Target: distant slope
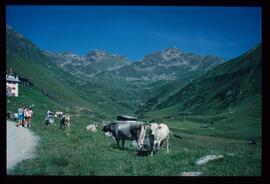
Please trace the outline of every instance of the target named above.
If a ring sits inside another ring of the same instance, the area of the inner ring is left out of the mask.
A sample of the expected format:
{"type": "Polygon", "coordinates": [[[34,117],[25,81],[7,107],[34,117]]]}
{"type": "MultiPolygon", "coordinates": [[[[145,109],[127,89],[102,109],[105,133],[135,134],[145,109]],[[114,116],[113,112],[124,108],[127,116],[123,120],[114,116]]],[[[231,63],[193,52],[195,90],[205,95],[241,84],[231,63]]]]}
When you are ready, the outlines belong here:
{"type": "Polygon", "coordinates": [[[136,111],[136,114],[139,114],[143,112],[147,112],[155,109],[157,105],[158,105],[163,102],[166,102],[170,97],[175,95],[178,91],[198,77],[204,74],[204,72],[202,71],[189,71],[191,72],[182,73],[180,78],[173,80],[172,80],[166,83],[160,84],[160,82],[153,83],[154,89],[148,97],[148,99],[142,104],[141,108],[136,111]]]}
{"type": "Polygon", "coordinates": [[[104,88],[98,84],[90,83],[85,83],[79,79],[57,68],[48,68],[40,63],[27,59],[18,56],[12,55],[7,55],[7,69],[11,67],[19,76],[29,79],[33,83],[35,88],[36,88],[44,94],[63,106],[63,110],[67,107],[75,107],[75,106],[87,108],[96,113],[103,114],[114,115],[114,116],[120,113],[129,111],[129,109],[118,103],[114,102],[115,97],[111,94],[104,88]],[[108,104],[111,108],[106,108],[108,104]]]}
{"type": "MultiPolygon", "coordinates": [[[[95,105],[107,107],[106,105],[111,104],[114,110],[128,112],[141,112],[140,108],[144,107],[145,102],[150,98],[154,97],[161,91],[160,95],[167,92],[167,86],[177,80],[177,84],[179,88],[184,86],[188,80],[188,82],[196,78],[211,68],[224,62],[224,60],[215,56],[202,56],[191,53],[185,53],[176,48],[169,48],[149,54],[143,60],[136,62],[131,62],[124,56],[112,54],[102,50],[95,50],[91,51],[85,56],[79,56],[68,52],[60,53],[54,53],[41,50],[29,40],[17,32],[11,27],[7,25],[6,34],[7,32],[6,48],[8,59],[13,62],[7,62],[7,71],[11,67],[22,76],[31,79],[39,89],[56,99],[69,96],[77,102],[78,101],[78,95],[95,105]],[[37,67],[34,70],[30,71],[24,66],[37,67]],[[33,71],[36,71],[40,72],[40,75],[33,71]],[[18,68],[22,68],[22,73],[18,68]],[[45,76],[45,79],[41,78],[45,76]]],[[[62,103],[68,100],[58,100],[62,103]]],[[[161,100],[165,102],[167,98],[161,100]]]]}
{"type": "Polygon", "coordinates": [[[223,111],[236,106],[245,101],[246,102],[249,98],[253,98],[253,96],[258,96],[259,100],[261,95],[261,43],[258,46],[250,50],[241,56],[231,60],[218,66],[184,87],[172,96],[168,93],[164,93],[164,97],[166,101],[155,103],[160,97],[150,99],[146,104],[151,111],[161,111],[173,115],[181,113],[184,111],[191,111],[194,113],[201,113],[210,112],[214,113],[223,111]]]}
{"type": "Polygon", "coordinates": [[[60,105],[63,109],[70,108],[77,108],[88,109],[89,116],[94,113],[103,116],[111,116],[113,117],[120,113],[127,113],[132,110],[127,106],[117,102],[117,96],[110,92],[105,86],[93,81],[85,81],[77,77],[66,72],[57,66],[51,57],[47,56],[45,52],[36,47],[33,43],[17,33],[11,28],[7,28],[7,35],[8,37],[6,41],[7,48],[6,67],[6,71],[10,68],[20,76],[29,79],[34,84],[34,88],[38,90],[60,105]]]}
{"type": "Polygon", "coordinates": [[[177,81],[178,87],[183,87],[187,82],[196,78],[211,68],[224,62],[222,59],[215,56],[202,56],[191,53],[185,53],[176,48],[169,48],[152,53],[144,57],[142,61],[134,62],[130,63],[118,68],[101,72],[97,75],[95,75],[93,80],[97,80],[114,85],[107,85],[113,88],[112,90],[119,91],[119,93],[125,94],[124,99],[128,102],[134,102],[130,104],[135,106],[134,110],[139,109],[136,113],[138,114],[144,106],[144,103],[150,98],[160,93],[161,95],[165,92],[168,85],[177,81]]]}
{"type": "Polygon", "coordinates": [[[53,63],[51,59],[46,54],[45,56],[44,52],[40,49],[33,43],[28,39],[14,30],[11,26],[7,26],[6,33],[6,53],[9,54],[14,54],[18,55],[27,59],[31,59],[34,61],[36,61],[45,63],[49,64],[48,63],[52,64],[53,63]]]}

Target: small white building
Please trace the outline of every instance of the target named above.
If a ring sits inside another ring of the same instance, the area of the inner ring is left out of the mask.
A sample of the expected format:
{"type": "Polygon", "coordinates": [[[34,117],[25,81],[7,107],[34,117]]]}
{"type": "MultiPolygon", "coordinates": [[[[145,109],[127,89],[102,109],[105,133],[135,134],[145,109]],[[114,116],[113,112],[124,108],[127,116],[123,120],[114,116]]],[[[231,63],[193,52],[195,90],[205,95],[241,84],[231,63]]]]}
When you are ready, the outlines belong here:
{"type": "Polygon", "coordinates": [[[6,75],[6,92],[7,96],[14,96],[18,97],[19,92],[18,88],[18,85],[20,81],[18,78],[19,77],[15,77],[11,75],[6,75]]]}

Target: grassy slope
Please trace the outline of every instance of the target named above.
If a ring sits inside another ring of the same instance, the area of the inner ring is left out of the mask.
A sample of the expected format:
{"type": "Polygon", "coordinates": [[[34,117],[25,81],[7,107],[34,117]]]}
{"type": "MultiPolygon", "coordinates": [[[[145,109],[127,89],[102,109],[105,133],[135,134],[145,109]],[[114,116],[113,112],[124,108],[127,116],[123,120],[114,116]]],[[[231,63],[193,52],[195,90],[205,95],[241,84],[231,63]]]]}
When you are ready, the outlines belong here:
{"type": "Polygon", "coordinates": [[[145,99],[145,105],[136,111],[136,114],[140,115],[141,114],[145,112],[151,111],[157,108],[157,104],[158,105],[167,101],[173,96],[177,94],[177,92],[191,81],[202,74],[202,71],[197,71],[193,72],[189,71],[191,72],[185,72],[185,73],[178,76],[176,80],[168,82],[164,82],[162,83],[159,81],[156,82],[151,84],[152,90],[148,92],[148,97],[146,101],[145,99]]]}
{"type": "Polygon", "coordinates": [[[96,84],[89,82],[82,86],[76,82],[81,80],[59,69],[55,66],[51,65],[46,66],[40,63],[14,55],[7,55],[7,69],[11,67],[18,73],[18,75],[29,79],[33,83],[36,88],[49,97],[61,105],[60,109],[64,111],[68,109],[79,107],[86,109],[88,109],[89,113],[93,113],[105,117],[114,117],[121,112],[129,112],[130,110],[120,104],[115,103],[113,100],[113,96],[104,88],[96,84]],[[111,108],[107,108],[108,105],[111,108]]]}
{"type": "MultiPolygon", "coordinates": [[[[261,45],[239,57],[220,65],[196,80],[187,85],[176,93],[177,94],[172,95],[165,101],[155,104],[155,107],[149,114],[156,112],[156,114],[172,116],[176,116],[183,115],[183,111],[190,111],[194,114],[213,114],[227,111],[236,108],[241,104],[246,103],[250,100],[252,101],[254,95],[258,96],[257,101],[260,102],[261,86],[261,45]]],[[[150,116],[145,113],[144,113],[145,116],[150,116]]],[[[247,104],[252,105],[252,102],[247,104]]]]}
{"type": "Polygon", "coordinates": [[[19,104],[27,102],[26,105],[35,104],[34,111],[34,115],[31,128],[35,133],[41,137],[37,150],[37,155],[34,159],[26,160],[20,163],[12,170],[7,173],[11,175],[97,175],[142,176],[146,175],[153,176],[165,175],[173,176],[177,176],[184,171],[202,171],[204,175],[219,176],[237,176],[260,175],[261,151],[261,146],[259,142],[257,145],[248,145],[245,140],[225,137],[226,132],[219,123],[225,119],[221,115],[214,117],[215,121],[214,128],[219,129],[223,135],[216,137],[212,136],[213,129],[202,129],[199,125],[211,117],[204,117],[192,120],[188,119],[185,123],[180,120],[167,120],[168,125],[174,133],[183,136],[182,141],[171,136],[170,143],[171,153],[167,154],[164,149],[152,157],[139,157],[131,146],[129,141],[126,142],[126,150],[117,150],[115,141],[109,138],[105,138],[99,126],[97,133],[91,133],[86,131],[85,126],[94,121],[85,116],[82,111],[77,114],[81,116],[73,116],[71,120],[70,135],[68,136],[65,131],[59,129],[59,120],[57,121],[58,125],[54,127],[48,128],[44,125],[44,120],[47,108],[50,107],[60,108],[59,104],[44,95],[38,90],[34,88],[20,88],[20,89],[21,96],[18,98],[12,97],[8,97],[9,102],[7,104],[9,110],[15,111],[19,104]],[[199,158],[207,154],[223,154],[225,157],[223,161],[209,163],[203,166],[197,166],[193,163],[199,158]],[[236,156],[230,156],[226,153],[234,153],[236,156]]]}
{"type": "MultiPolygon", "coordinates": [[[[56,76],[54,76],[48,68],[41,72],[38,63],[34,64],[32,62],[31,67],[36,70],[23,69],[19,71],[33,77],[37,86],[33,88],[28,88],[20,87],[20,98],[8,97],[7,109],[15,112],[18,105],[23,103],[27,105],[35,104],[33,121],[31,128],[41,139],[37,149],[37,155],[34,159],[26,160],[20,163],[12,170],[8,171],[8,174],[15,175],[116,175],[139,176],[146,175],[155,176],[164,175],[177,176],[184,171],[202,171],[204,175],[219,176],[238,176],[261,175],[261,155],[260,128],[258,122],[260,122],[260,96],[254,96],[252,100],[242,101],[234,110],[233,114],[224,113],[215,115],[208,116],[204,115],[187,117],[184,123],[182,116],[175,116],[174,119],[168,118],[164,118],[164,116],[170,116],[172,111],[178,109],[165,109],[162,111],[155,111],[148,114],[143,118],[148,119],[158,119],[167,123],[172,131],[176,134],[183,136],[182,141],[171,136],[171,153],[167,155],[164,149],[152,157],[142,157],[136,156],[136,152],[130,146],[128,141],[126,142],[127,150],[117,150],[115,140],[104,137],[99,126],[98,132],[94,134],[86,131],[85,126],[97,120],[100,121],[102,115],[97,116],[100,118],[89,118],[89,111],[76,108],[69,108],[68,111],[72,114],[70,134],[69,137],[65,131],[59,129],[59,124],[55,127],[47,128],[44,124],[44,118],[48,109],[56,110],[77,105],[95,109],[98,113],[109,114],[106,118],[113,120],[115,111],[110,112],[107,108],[111,108],[110,104],[89,105],[94,96],[84,96],[86,92],[79,89],[73,89],[78,86],[66,85],[72,82],[72,78],[67,77],[59,84],[56,76]],[[199,158],[207,154],[222,154],[225,156],[224,160],[216,162],[211,162],[203,166],[196,166],[194,162],[199,158]],[[39,87],[44,91],[62,98],[62,93],[65,92],[67,96],[71,95],[69,105],[59,103],[55,98],[50,98],[40,91],[39,87]],[[257,141],[257,145],[249,145],[245,142],[247,138],[253,138],[257,141]],[[59,91],[51,88],[55,85],[59,85],[63,88],[59,91]],[[49,76],[47,81],[41,81],[42,72],[45,76],[49,76]],[[207,124],[210,128],[202,128],[201,124],[207,124]],[[226,153],[234,153],[236,156],[230,156],[226,153]],[[214,121],[214,125],[209,125],[209,121],[214,121]],[[243,122],[248,125],[243,127],[243,122]]],[[[32,61],[25,61],[20,58],[15,61],[11,60],[15,58],[8,58],[7,65],[11,67],[13,62],[19,68],[32,61]]]]}
{"type": "Polygon", "coordinates": [[[196,80],[187,85],[165,101],[155,104],[153,110],[159,111],[168,108],[175,111],[191,111],[194,113],[202,113],[214,111],[218,111],[220,112],[238,105],[243,100],[257,94],[261,94],[261,46],[258,46],[257,48],[239,57],[220,65],[196,80]]]}
{"type": "Polygon", "coordinates": [[[250,146],[243,141],[235,139],[221,138],[214,138],[207,136],[194,135],[183,133],[181,127],[175,128],[173,122],[169,123],[174,132],[181,135],[184,139],[182,141],[171,137],[171,153],[167,155],[164,149],[153,157],[138,157],[131,147],[126,143],[128,149],[123,151],[116,149],[115,141],[104,137],[99,128],[98,132],[94,134],[86,131],[85,126],[92,121],[82,116],[77,116],[72,118],[71,133],[69,137],[58,127],[46,128],[43,123],[44,113],[47,106],[53,106],[57,104],[49,98],[45,96],[36,89],[21,88],[21,93],[24,97],[15,98],[13,97],[7,98],[11,101],[8,104],[9,109],[15,109],[21,102],[26,102],[47,105],[44,107],[41,105],[36,105],[34,111],[35,112],[31,129],[42,138],[37,150],[37,157],[33,159],[23,161],[13,170],[8,174],[23,175],[178,175],[183,171],[203,171],[205,175],[260,175],[259,165],[260,145],[250,146]],[[200,157],[210,153],[223,154],[229,152],[236,153],[236,156],[226,156],[222,162],[215,162],[199,167],[193,164],[200,157]],[[246,165],[254,169],[246,169],[246,165]],[[187,150],[182,149],[187,147],[187,150]]]}
{"type": "Polygon", "coordinates": [[[178,122],[178,124],[174,126],[184,127],[183,132],[194,134],[205,135],[209,135],[217,137],[221,136],[224,137],[242,139],[257,138],[255,139],[260,140],[261,136],[261,96],[257,95],[246,99],[236,107],[232,109],[232,112],[227,111],[222,113],[214,114],[210,115],[206,114],[195,115],[191,114],[188,115],[183,113],[179,115],[174,115],[178,112],[174,107],[151,112],[148,113],[142,117],[143,119],[150,120],[164,121],[167,122],[169,121],[178,122]],[[205,124],[209,125],[212,120],[214,122],[213,131],[204,133],[204,128],[199,128],[205,124]],[[183,124],[184,116],[186,121],[190,120],[197,123],[196,126],[188,126],[191,124],[187,123],[183,124]]]}

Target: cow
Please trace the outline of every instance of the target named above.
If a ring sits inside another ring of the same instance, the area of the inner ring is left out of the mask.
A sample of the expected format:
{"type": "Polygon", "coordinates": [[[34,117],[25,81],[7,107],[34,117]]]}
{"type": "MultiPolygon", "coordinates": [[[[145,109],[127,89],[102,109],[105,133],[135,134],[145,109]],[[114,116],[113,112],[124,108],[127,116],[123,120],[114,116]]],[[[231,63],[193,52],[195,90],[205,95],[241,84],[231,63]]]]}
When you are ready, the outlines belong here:
{"type": "Polygon", "coordinates": [[[151,155],[149,156],[152,156],[155,151],[158,151],[163,144],[164,143],[166,144],[167,152],[168,154],[169,152],[169,133],[171,133],[167,125],[165,124],[163,124],[151,123],[150,131],[149,135],[150,145],[150,149],[151,155]]]}
{"type": "Polygon", "coordinates": [[[60,122],[60,128],[63,129],[68,128],[70,125],[70,115],[69,114],[65,114],[63,115],[62,116],[60,122]]]}
{"type": "Polygon", "coordinates": [[[116,121],[112,123],[110,123],[108,124],[103,127],[102,131],[107,132],[111,132],[117,143],[117,145],[118,149],[124,149],[124,146],[125,140],[135,140],[140,148],[142,145],[144,140],[145,134],[145,127],[143,122],[135,121],[116,121]],[[119,143],[121,139],[122,143],[122,148],[120,148],[119,143]]]}
{"type": "Polygon", "coordinates": [[[87,131],[97,132],[96,131],[98,130],[96,129],[98,125],[96,124],[91,124],[86,126],[87,131]]]}
{"type": "Polygon", "coordinates": [[[54,121],[54,116],[50,114],[49,113],[45,119],[45,125],[47,125],[49,127],[53,125],[56,125],[54,121]]]}
{"type": "Polygon", "coordinates": [[[56,113],[55,111],[55,117],[61,118],[64,114],[65,113],[57,111],[56,113]]]}

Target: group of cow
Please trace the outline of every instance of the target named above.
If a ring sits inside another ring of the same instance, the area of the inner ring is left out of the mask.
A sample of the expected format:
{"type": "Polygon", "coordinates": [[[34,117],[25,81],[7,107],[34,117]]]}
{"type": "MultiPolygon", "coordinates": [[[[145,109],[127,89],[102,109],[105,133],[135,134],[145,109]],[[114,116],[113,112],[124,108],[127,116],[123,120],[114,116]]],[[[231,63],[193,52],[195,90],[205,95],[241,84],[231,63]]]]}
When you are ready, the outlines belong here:
{"type": "MultiPolygon", "coordinates": [[[[103,122],[103,126],[102,130],[107,137],[111,137],[116,140],[118,149],[124,149],[125,140],[135,141],[138,149],[138,154],[142,152],[149,153],[151,157],[156,151],[160,150],[161,146],[166,146],[167,152],[169,154],[169,134],[170,134],[178,138],[183,139],[179,136],[175,135],[171,132],[166,124],[151,123],[139,121],[136,119],[130,119],[126,120],[117,120],[113,122],[103,122]],[[120,148],[120,141],[123,144],[120,148]],[[149,130],[147,134],[145,133],[149,130]]],[[[60,128],[64,129],[70,126],[70,115],[62,112],[58,112],[58,111],[54,113],[49,110],[45,119],[45,124],[48,126],[56,125],[54,118],[60,118],[60,128]]],[[[86,126],[87,131],[97,132],[98,123],[94,123],[86,126]]]]}
{"type": "MultiPolygon", "coordinates": [[[[107,136],[112,136],[116,140],[118,149],[124,149],[125,140],[136,141],[139,153],[145,152],[150,153],[150,157],[151,156],[160,149],[162,145],[166,146],[167,152],[169,154],[169,134],[171,134],[178,138],[183,139],[179,136],[175,135],[171,132],[166,124],[151,123],[138,121],[134,120],[130,120],[128,121],[117,121],[110,123],[105,124],[102,130],[107,136]],[[147,136],[146,134],[147,130],[150,130],[147,136]],[[122,145],[120,148],[120,142],[121,141],[122,145]]],[[[85,128],[89,131],[97,132],[97,124],[91,124],[85,128]]]]}
{"type": "Polygon", "coordinates": [[[45,119],[45,125],[47,125],[49,127],[53,125],[57,126],[56,125],[54,118],[59,118],[60,120],[60,128],[63,129],[68,128],[70,125],[70,115],[68,114],[64,114],[66,113],[60,112],[58,111],[54,113],[49,110],[48,109],[47,115],[45,119]]]}

